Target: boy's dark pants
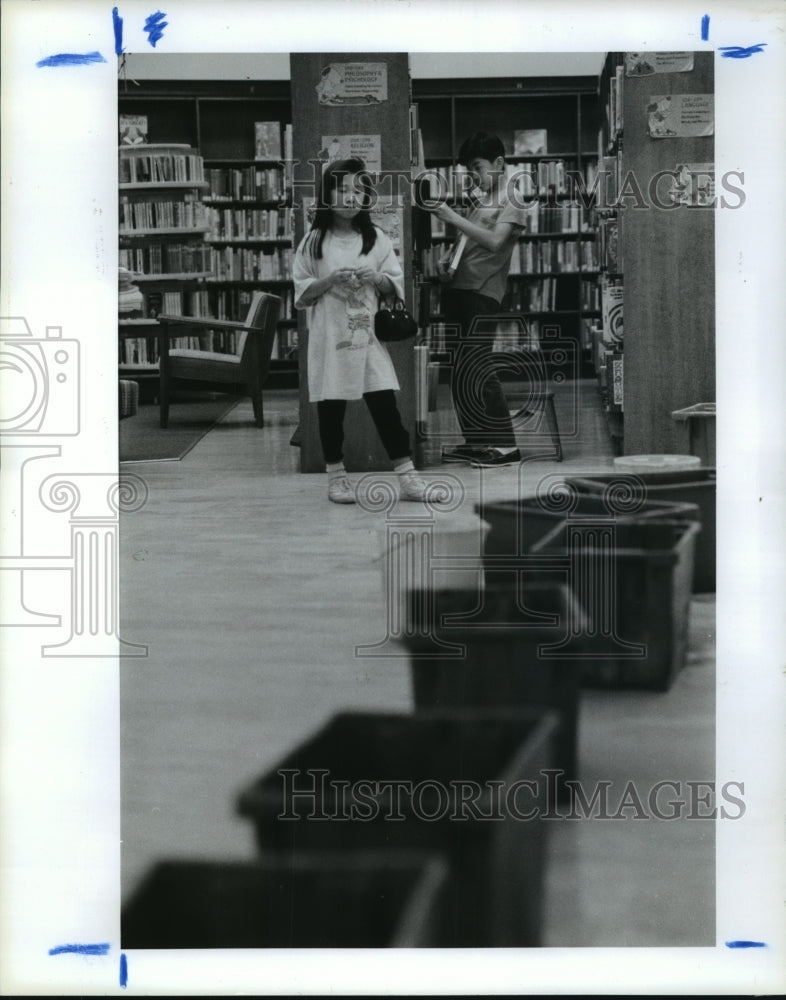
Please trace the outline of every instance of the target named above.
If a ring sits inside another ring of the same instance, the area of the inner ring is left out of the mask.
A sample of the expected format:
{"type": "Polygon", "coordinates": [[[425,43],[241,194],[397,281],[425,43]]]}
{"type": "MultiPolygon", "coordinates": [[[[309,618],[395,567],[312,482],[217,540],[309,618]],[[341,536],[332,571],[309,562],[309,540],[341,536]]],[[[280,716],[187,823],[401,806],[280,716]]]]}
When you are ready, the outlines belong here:
{"type": "Polygon", "coordinates": [[[500,304],[493,299],[470,290],[443,288],[442,302],[446,329],[446,345],[452,355],[451,392],[459,424],[467,444],[512,449],[516,446],[510,413],[501,383],[495,372],[492,359],[495,323],[490,319],[499,312],[500,304]],[[473,326],[473,319],[488,317],[485,321],[481,319],[473,326]]]}

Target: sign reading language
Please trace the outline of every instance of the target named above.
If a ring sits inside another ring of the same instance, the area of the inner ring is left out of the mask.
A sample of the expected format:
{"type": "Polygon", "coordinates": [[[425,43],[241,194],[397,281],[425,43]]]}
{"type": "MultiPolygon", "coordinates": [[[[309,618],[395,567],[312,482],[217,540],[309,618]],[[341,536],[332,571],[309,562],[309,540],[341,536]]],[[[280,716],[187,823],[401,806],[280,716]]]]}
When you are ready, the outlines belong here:
{"type": "Polygon", "coordinates": [[[322,70],[320,81],[316,88],[320,105],[326,106],[359,105],[375,105],[388,100],[387,63],[377,63],[351,62],[330,64],[322,70]]]}
{"type": "Polygon", "coordinates": [[[669,95],[651,96],[646,109],[648,117],[648,134],[653,138],[690,137],[710,136],[714,134],[714,96],[710,94],[669,95]]]}

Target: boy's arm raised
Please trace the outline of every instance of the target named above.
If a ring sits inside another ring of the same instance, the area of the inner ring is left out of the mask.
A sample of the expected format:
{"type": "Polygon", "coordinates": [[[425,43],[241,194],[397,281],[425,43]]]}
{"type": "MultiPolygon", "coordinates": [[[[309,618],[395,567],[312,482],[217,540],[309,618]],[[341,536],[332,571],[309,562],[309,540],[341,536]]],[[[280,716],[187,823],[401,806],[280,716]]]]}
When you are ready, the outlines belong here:
{"type": "Polygon", "coordinates": [[[498,250],[505,245],[516,235],[518,227],[511,222],[497,222],[492,229],[471,222],[447,205],[441,204],[433,211],[440,219],[454,227],[484,248],[493,252],[498,250]]]}

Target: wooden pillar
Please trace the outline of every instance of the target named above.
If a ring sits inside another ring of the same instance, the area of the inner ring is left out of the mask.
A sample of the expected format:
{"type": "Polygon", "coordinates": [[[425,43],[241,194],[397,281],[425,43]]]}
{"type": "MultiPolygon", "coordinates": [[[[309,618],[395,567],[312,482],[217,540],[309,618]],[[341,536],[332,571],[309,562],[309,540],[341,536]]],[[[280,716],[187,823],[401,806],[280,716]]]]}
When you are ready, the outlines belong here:
{"type": "MultiPolygon", "coordinates": [[[[291,55],[295,225],[296,244],[305,233],[304,200],[314,196],[313,186],[318,165],[313,163],[324,148],[322,140],[353,136],[365,148],[368,167],[373,168],[374,151],[379,150],[381,177],[377,187],[382,202],[387,194],[397,199],[394,212],[399,218],[399,254],[404,272],[408,307],[412,310],[411,198],[408,178],[410,167],[410,141],[409,112],[411,96],[408,55],[401,53],[308,53],[291,55]]],[[[348,404],[345,425],[345,462],[349,472],[388,470],[391,466],[362,399],[348,404]]],[[[320,472],[325,469],[318,433],[315,405],[308,401],[306,312],[302,309],[298,315],[300,391],[301,472],[320,472]]],[[[401,387],[397,400],[415,451],[415,373],[413,340],[389,346],[401,387]]]]}
{"type": "Polygon", "coordinates": [[[684,430],[671,417],[671,412],[697,403],[715,401],[715,310],[714,209],[702,207],[669,207],[666,201],[670,178],[665,177],[654,187],[660,172],[673,171],[680,164],[712,163],[714,159],[714,136],[651,138],[648,133],[648,107],[653,96],[714,93],[713,52],[695,52],[693,70],[624,78],[623,93],[624,130],[623,147],[623,177],[636,178],[628,182],[626,208],[620,211],[624,250],[624,453],[629,454],[682,452],[684,430]]]}

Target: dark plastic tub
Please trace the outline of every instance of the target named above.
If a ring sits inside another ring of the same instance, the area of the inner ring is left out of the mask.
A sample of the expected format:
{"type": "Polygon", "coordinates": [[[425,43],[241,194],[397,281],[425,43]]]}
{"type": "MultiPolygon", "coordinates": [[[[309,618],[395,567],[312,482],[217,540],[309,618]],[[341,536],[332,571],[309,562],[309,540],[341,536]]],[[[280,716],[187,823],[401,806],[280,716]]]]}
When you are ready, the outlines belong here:
{"type": "Polygon", "coordinates": [[[253,821],[258,845],[264,851],[411,849],[444,854],[449,867],[439,935],[440,946],[533,946],[540,943],[546,821],[540,820],[547,803],[547,779],[540,774],[553,766],[552,741],[558,719],[552,714],[532,711],[526,725],[520,713],[419,713],[412,715],[352,712],[339,714],[239,796],[239,812],[253,821]],[[495,808],[495,798],[522,779],[535,782],[514,801],[520,815],[506,808],[495,808]],[[468,807],[462,796],[475,787],[480,792],[468,807]],[[393,781],[400,783],[393,804],[393,781]],[[490,781],[500,782],[496,792],[490,781]]]}
{"type": "Polygon", "coordinates": [[[555,763],[569,779],[578,779],[577,749],[578,715],[582,665],[578,659],[564,659],[556,649],[572,627],[575,632],[584,614],[566,584],[522,583],[517,594],[515,587],[488,586],[483,590],[412,591],[409,598],[410,620],[404,641],[409,650],[415,710],[452,709],[529,709],[536,707],[557,711],[560,720],[555,742],[555,763]],[[434,640],[444,644],[441,651],[434,640]]]}
{"type": "Polygon", "coordinates": [[[683,521],[700,522],[700,513],[696,504],[667,502],[660,500],[646,500],[628,513],[625,499],[617,503],[614,498],[607,499],[599,494],[579,491],[572,496],[569,503],[563,505],[558,497],[550,498],[529,497],[476,505],[476,511],[490,526],[484,550],[487,555],[513,556],[532,552],[532,546],[569,517],[631,523],[646,521],[683,521]]]}
{"type": "Polygon", "coordinates": [[[695,541],[700,525],[696,522],[672,522],[644,521],[637,523],[617,523],[611,536],[593,529],[584,529],[576,522],[559,525],[532,548],[534,554],[557,553],[569,560],[568,580],[587,617],[589,651],[583,667],[584,683],[606,687],[647,688],[666,692],[684,664],[693,573],[695,541]]]}
{"type": "Polygon", "coordinates": [[[285,858],[268,858],[255,863],[229,863],[177,860],[160,862],[149,873],[121,914],[121,947],[141,949],[408,947],[434,946],[447,867],[438,856],[368,852],[355,854],[331,852],[324,855],[291,855],[285,858]]]}
{"type": "Polygon", "coordinates": [[[601,494],[612,483],[632,489],[639,488],[639,483],[643,483],[647,500],[697,505],[702,529],[696,541],[693,587],[694,592],[708,592],[716,590],[716,470],[711,467],[686,470],[636,473],[635,479],[622,473],[610,474],[598,474],[566,478],[566,483],[583,493],[601,494]]]}

